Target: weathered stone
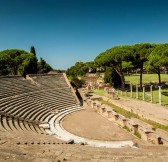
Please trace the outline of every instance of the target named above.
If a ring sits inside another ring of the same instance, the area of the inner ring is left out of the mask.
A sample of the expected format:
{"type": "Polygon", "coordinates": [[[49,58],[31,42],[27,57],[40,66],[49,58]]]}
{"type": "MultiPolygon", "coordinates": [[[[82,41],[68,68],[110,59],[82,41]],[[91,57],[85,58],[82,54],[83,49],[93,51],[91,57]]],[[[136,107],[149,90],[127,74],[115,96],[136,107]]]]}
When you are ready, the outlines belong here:
{"type": "Polygon", "coordinates": [[[81,145],[85,145],[85,143],[84,142],[80,142],[77,144],[81,145]]]}
{"type": "Polygon", "coordinates": [[[67,144],[74,144],[74,140],[72,139],[71,139],[67,141],[67,144]]]}
{"type": "Polygon", "coordinates": [[[135,142],[134,144],[133,142],[133,145],[134,147],[138,147],[139,149],[139,144],[135,142]]]}

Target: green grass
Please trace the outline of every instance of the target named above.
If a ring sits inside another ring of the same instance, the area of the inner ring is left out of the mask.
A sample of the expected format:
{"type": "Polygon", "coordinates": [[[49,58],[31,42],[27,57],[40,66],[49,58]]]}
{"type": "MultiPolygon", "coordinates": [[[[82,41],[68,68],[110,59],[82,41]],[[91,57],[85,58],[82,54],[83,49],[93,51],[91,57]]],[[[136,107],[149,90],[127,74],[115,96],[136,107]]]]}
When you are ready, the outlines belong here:
{"type": "Polygon", "coordinates": [[[123,129],[127,130],[128,132],[132,131],[126,126],[124,126],[123,129]]]}
{"type": "MultiPolygon", "coordinates": [[[[143,84],[148,83],[154,82],[158,82],[158,75],[156,74],[143,74],[143,84]]],[[[127,74],[125,77],[126,82],[131,81],[132,85],[139,84],[139,74],[135,74],[128,76],[127,74]]],[[[164,88],[163,86],[162,91],[162,105],[167,107],[168,109],[168,88],[164,88]]],[[[154,89],[153,87],[153,103],[159,103],[159,94],[158,89],[154,89]]],[[[103,90],[94,90],[93,92],[98,95],[102,96],[105,95],[105,91],[103,90]]],[[[168,83],[168,74],[161,74],[161,80],[163,81],[167,81],[168,83]]],[[[151,100],[150,96],[146,95],[145,100],[145,101],[150,102],[151,100]]],[[[142,92],[143,91],[139,91],[139,99],[141,100],[143,99],[142,92]]],[[[136,93],[134,89],[133,94],[133,98],[136,98],[136,93]]],[[[130,92],[128,92],[128,97],[130,97],[130,92]]],[[[150,94],[149,90],[147,93],[146,91],[146,94],[150,94]]],[[[122,96],[125,96],[125,93],[123,92],[124,95],[122,96]]],[[[120,94],[119,96],[121,96],[120,94]]]]}
{"type": "MultiPolygon", "coordinates": [[[[156,74],[143,74],[143,80],[142,80],[144,85],[146,83],[150,83],[153,82],[151,83],[157,82],[158,84],[158,75],[156,74]]],[[[140,81],[140,77],[139,74],[134,74],[132,75],[126,75],[125,77],[125,81],[129,81],[133,84],[140,84],[139,79],[140,81]]],[[[161,74],[161,81],[163,82],[167,81],[168,83],[168,74],[161,74]]]]}
{"type": "MultiPolygon", "coordinates": [[[[118,113],[125,116],[125,117],[130,118],[136,118],[141,120],[151,125],[156,129],[159,128],[168,131],[168,126],[165,126],[151,120],[149,120],[142,118],[136,114],[133,113],[123,109],[113,104],[108,102],[101,99],[101,102],[110,106],[118,113]]],[[[158,75],[156,74],[143,74],[143,84],[147,83],[151,83],[158,82],[158,75]]],[[[166,106],[168,109],[168,88],[162,88],[162,105],[166,106]]],[[[125,76],[125,80],[130,82],[135,85],[135,84],[139,84],[139,74],[133,74],[135,75],[125,76]]],[[[159,96],[158,89],[153,89],[153,103],[159,103],[159,96]]],[[[105,95],[105,91],[103,90],[94,90],[93,92],[98,95],[102,96],[105,95]]],[[[168,81],[168,75],[166,74],[161,74],[161,81],[164,82],[168,81]]],[[[139,91],[139,99],[143,99],[142,95],[142,91],[139,91]]],[[[150,96],[146,96],[145,99],[145,101],[150,102],[150,96]]],[[[136,93],[137,92],[133,91],[133,98],[136,98],[136,93]]],[[[127,95],[128,95],[127,97],[130,97],[130,92],[128,92],[127,95]]],[[[122,97],[126,97],[125,95],[125,93],[124,91],[122,97]]],[[[150,94],[149,90],[148,92],[147,90],[146,94],[150,94]]],[[[121,96],[120,93],[119,96],[121,96]]]]}
{"type": "Polygon", "coordinates": [[[93,91],[94,93],[101,96],[105,95],[105,92],[106,91],[97,89],[93,91]]]}
{"type": "MultiPolygon", "coordinates": [[[[161,91],[162,95],[162,105],[167,107],[168,109],[168,88],[164,88],[164,86],[161,91]]],[[[159,93],[158,89],[154,89],[156,90],[153,90],[153,103],[159,103],[159,93]]],[[[143,100],[143,94],[142,90],[140,91],[139,89],[139,98],[137,99],[143,100]]],[[[151,101],[151,97],[148,95],[145,96],[145,101],[149,102],[151,101]]],[[[135,89],[132,94],[133,94],[132,98],[136,98],[136,94],[135,89]]],[[[124,91],[122,96],[119,92],[119,96],[122,97],[126,97],[126,95],[124,91]]],[[[130,97],[131,95],[131,93],[129,92],[127,92],[127,97],[130,97]]],[[[152,94],[148,91],[146,91],[145,94],[152,94]]]]}
{"type": "MultiPolygon", "coordinates": [[[[143,74],[143,84],[148,83],[153,83],[158,82],[158,75],[156,74],[143,74]]],[[[128,76],[129,75],[125,76],[125,78],[126,82],[130,82],[129,81],[134,85],[139,84],[139,74],[135,74],[128,76]]],[[[166,106],[167,108],[168,106],[168,88],[162,87],[162,105],[166,106]]],[[[158,89],[154,89],[153,87],[153,103],[159,103],[159,94],[158,89]]],[[[161,80],[162,82],[166,82],[167,81],[168,83],[168,74],[161,74],[161,80]]],[[[150,102],[151,100],[150,96],[146,95],[145,97],[145,101],[150,102]]],[[[139,99],[142,100],[143,98],[143,96],[142,91],[139,91],[139,99]]],[[[133,98],[136,98],[136,94],[135,89],[134,87],[133,94],[133,98]]],[[[128,92],[128,97],[130,97],[130,92],[128,92]]],[[[146,94],[150,94],[149,90],[147,93],[146,91],[146,94]]],[[[126,94],[124,93],[123,93],[124,95],[126,94]]],[[[120,94],[119,96],[121,96],[120,94]]]]}
{"type": "Polygon", "coordinates": [[[115,105],[102,99],[98,99],[104,104],[106,104],[114,109],[115,109],[116,112],[122,115],[123,115],[128,118],[139,118],[139,116],[138,115],[126,110],[115,105]]]}
{"type": "Polygon", "coordinates": [[[134,135],[141,139],[141,134],[139,132],[135,132],[137,133],[134,133],[134,135]]]}
{"type": "Polygon", "coordinates": [[[146,119],[142,118],[138,115],[132,112],[126,110],[113,104],[109,102],[104,100],[102,98],[98,100],[102,102],[102,103],[107,105],[111,107],[119,114],[123,115],[127,118],[136,118],[141,120],[151,125],[156,129],[158,128],[162,129],[166,131],[168,131],[168,126],[163,125],[151,120],[146,119]]]}

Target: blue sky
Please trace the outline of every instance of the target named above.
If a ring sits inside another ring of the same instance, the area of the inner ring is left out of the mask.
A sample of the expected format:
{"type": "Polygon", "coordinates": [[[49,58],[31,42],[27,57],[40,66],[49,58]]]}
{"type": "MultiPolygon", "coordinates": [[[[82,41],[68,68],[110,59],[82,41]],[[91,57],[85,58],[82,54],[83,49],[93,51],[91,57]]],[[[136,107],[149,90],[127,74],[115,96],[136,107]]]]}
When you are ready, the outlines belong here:
{"type": "Polygon", "coordinates": [[[37,57],[43,57],[54,69],[66,69],[73,65],[76,61],[92,61],[101,52],[116,45],[133,44],[143,42],[160,43],[164,43],[168,42],[168,0],[0,0],[0,50],[15,48],[22,49],[28,51],[32,45],[36,48],[37,57]]]}

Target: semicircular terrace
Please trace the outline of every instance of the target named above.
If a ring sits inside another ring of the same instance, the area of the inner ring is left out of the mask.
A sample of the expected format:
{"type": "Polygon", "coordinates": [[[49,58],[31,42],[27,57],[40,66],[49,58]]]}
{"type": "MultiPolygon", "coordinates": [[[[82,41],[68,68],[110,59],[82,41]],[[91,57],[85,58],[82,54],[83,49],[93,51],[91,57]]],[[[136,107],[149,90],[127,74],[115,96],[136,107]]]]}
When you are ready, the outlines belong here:
{"type": "Polygon", "coordinates": [[[76,96],[74,91],[69,82],[65,74],[47,74],[43,75],[28,75],[26,79],[22,77],[18,76],[10,76],[0,77],[0,84],[1,88],[0,93],[0,108],[1,124],[4,129],[8,131],[14,130],[18,130],[29,131],[41,134],[49,134],[58,138],[65,141],[72,139],[77,143],[82,142],[86,143],[91,146],[115,147],[122,147],[126,145],[133,146],[132,140],[125,140],[114,141],[114,140],[110,142],[105,140],[103,141],[99,139],[99,141],[97,140],[81,137],[68,132],[62,126],[62,119],[69,114],[84,109],[79,105],[79,101],[76,96]]]}
{"type": "Polygon", "coordinates": [[[70,113],[64,113],[58,116],[55,120],[50,122],[51,128],[51,132],[59,138],[63,140],[69,140],[73,139],[75,143],[83,143],[92,146],[96,147],[117,148],[122,148],[126,146],[129,147],[135,148],[134,145],[133,139],[135,139],[136,138],[132,136],[120,128],[115,125],[112,124],[104,119],[99,115],[95,113],[91,113],[87,110],[83,110],[78,112],[77,111],[70,113]],[[111,132],[111,137],[113,136],[113,138],[109,137],[106,139],[101,136],[100,136],[96,134],[101,132],[104,136],[107,132],[111,132]],[[104,132],[101,131],[106,130],[97,127],[101,125],[112,129],[114,130],[107,130],[104,132]],[[90,119],[95,120],[96,120],[94,123],[90,122],[89,123],[90,119]],[[80,134],[81,129],[83,131],[84,135],[80,134]],[[94,138],[96,136],[101,138],[96,139],[94,138]],[[90,134],[91,129],[93,129],[92,133],[90,134]],[[84,129],[83,125],[84,126],[86,127],[84,129]],[[104,122],[106,123],[101,123],[104,122]]]}

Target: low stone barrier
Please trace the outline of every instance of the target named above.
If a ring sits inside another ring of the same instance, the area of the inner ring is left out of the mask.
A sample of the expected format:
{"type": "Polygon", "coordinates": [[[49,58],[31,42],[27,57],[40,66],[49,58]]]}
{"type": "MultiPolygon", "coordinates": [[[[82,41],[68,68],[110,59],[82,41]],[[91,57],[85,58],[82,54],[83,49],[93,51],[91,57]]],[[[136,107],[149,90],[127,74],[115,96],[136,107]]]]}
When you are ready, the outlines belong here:
{"type": "Polygon", "coordinates": [[[140,134],[142,139],[146,141],[148,141],[148,135],[149,133],[153,133],[154,132],[150,130],[142,127],[139,127],[138,131],[140,134]]]}
{"type": "Polygon", "coordinates": [[[99,113],[102,115],[105,113],[106,109],[105,107],[101,107],[99,110],[99,113]]]}
{"type": "Polygon", "coordinates": [[[157,134],[154,130],[153,126],[150,125],[140,120],[135,118],[135,122],[134,119],[129,119],[124,116],[117,113],[110,107],[101,103],[101,102],[90,99],[87,99],[86,101],[90,107],[96,110],[101,115],[105,117],[109,120],[112,121],[121,126],[124,127],[128,128],[129,131],[133,134],[140,138],[153,144],[161,144],[168,145],[168,140],[164,138],[163,138],[157,134]]]}
{"type": "Polygon", "coordinates": [[[153,132],[152,133],[148,133],[148,138],[147,136],[148,141],[152,143],[153,144],[163,144],[162,138],[158,135],[153,132]]]}
{"type": "Polygon", "coordinates": [[[123,127],[127,125],[128,120],[125,116],[121,115],[118,116],[117,124],[121,125],[123,127]]]}
{"type": "Polygon", "coordinates": [[[93,109],[96,108],[96,102],[93,101],[91,104],[91,106],[93,109]]]}
{"type": "Polygon", "coordinates": [[[133,134],[137,133],[138,131],[138,124],[131,120],[130,119],[127,123],[127,125],[126,125],[133,134]]]}
{"type": "Polygon", "coordinates": [[[112,112],[108,114],[108,118],[110,118],[110,120],[115,121],[117,121],[119,117],[119,113],[118,115],[115,111],[110,111],[112,112]]]}

